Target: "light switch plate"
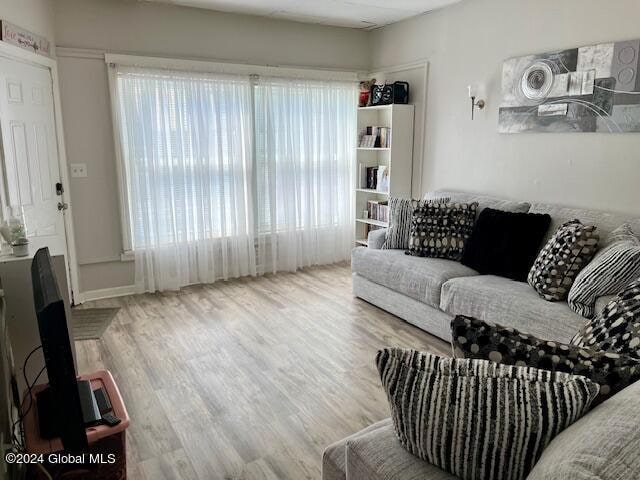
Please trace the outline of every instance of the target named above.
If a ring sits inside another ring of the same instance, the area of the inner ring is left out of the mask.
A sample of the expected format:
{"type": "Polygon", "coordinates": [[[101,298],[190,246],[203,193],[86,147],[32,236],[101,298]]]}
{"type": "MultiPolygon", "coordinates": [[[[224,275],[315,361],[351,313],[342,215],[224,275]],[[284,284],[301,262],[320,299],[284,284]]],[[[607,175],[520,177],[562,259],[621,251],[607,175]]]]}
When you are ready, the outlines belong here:
{"type": "Polygon", "coordinates": [[[70,173],[72,178],[86,178],[87,176],[87,165],[84,163],[74,163],[70,164],[70,173]]]}

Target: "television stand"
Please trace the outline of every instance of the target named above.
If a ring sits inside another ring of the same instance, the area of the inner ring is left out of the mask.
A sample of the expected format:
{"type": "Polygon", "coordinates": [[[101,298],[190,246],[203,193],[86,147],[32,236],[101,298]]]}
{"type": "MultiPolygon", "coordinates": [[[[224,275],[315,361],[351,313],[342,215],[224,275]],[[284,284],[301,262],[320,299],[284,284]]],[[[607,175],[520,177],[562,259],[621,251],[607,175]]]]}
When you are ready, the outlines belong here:
{"type": "MultiPolygon", "coordinates": [[[[99,456],[103,459],[110,459],[109,455],[113,455],[114,463],[86,463],[82,465],[56,464],[45,462],[44,467],[54,478],[70,476],[70,471],[79,470],[72,475],[73,480],[126,480],[126,430],[131,423],[120,392],[110,372],[104,370],[88,375],[82,375],[77,379],[90,382],[90,387],[92,391],[103,388],[110,404],[112,414],[122,420],[118,424],[111,426],[101,423],[85,428],[88,442],[87,458],[99,456]]],[[[59,437],[49,439],[42,437],[39,426],[39,408],[32,408],[24,418],[25,446],[26,452],[30,454],[43,454],[48,458],[47,454],[54,453],[66,453],[59,437]]],[[[36,401],[40,393],[47,390],[48,385],[42,384],[31,388],[32,401],[36,401]]],[[[35,478],[44,480],[46,479],[37,468],[34,472],[35,478]]]]}
{"type": "MultiPolygon", "coordinates": [[[[60,423],[61,416],[57,411],[57,407],[58,401],[55,397],[53,389],[49,387],[36,394],[36,403],[38,415],[38,420],[40,436],[45,439],[51,439],[59,437],[62,430],[60,423]]],[[[77,384],[85,427],[91,427],[101,423],[102,417],[90,381],[79,379],[77,384]]]]}

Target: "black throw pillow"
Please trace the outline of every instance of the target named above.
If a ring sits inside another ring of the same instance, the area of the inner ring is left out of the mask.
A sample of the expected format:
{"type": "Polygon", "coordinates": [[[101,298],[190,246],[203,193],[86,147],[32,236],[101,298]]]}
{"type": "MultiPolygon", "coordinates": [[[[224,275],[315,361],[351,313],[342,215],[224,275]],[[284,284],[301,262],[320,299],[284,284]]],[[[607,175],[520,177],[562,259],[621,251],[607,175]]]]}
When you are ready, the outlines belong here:
{"type": "Polygon", "coordinates": [[[480,214],[473,229],[470,239],[466,243],[462,258],[461,263],[483,274],[488,274],[500,276],[523,282],[527,280],[527,275],[536,258],[552,218],[547,214],[506,212],[489,208],[485,208],[480,214]]]}

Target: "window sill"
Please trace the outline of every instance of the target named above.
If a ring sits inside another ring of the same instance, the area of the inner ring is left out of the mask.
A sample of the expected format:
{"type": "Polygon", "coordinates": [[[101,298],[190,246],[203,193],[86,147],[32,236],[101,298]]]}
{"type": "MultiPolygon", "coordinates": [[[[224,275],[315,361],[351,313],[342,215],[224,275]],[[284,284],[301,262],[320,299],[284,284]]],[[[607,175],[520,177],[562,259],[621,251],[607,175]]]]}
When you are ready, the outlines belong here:
{"type": "Polygon", "coordinates": [[[125,251],[125,252],[121,254],[120,259],[123,262],[130,262],[134,261],[135,257],[134,252],[132,251],[125,251]]]}

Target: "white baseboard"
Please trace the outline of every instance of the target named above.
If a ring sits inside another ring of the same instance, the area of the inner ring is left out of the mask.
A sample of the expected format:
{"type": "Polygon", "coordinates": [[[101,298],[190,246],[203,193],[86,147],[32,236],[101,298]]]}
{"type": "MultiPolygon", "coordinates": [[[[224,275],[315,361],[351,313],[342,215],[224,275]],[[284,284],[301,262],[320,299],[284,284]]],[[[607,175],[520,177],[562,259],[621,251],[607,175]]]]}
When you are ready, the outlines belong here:
{"type": "Polygon", "coordinates": [[[108,288],[82,292],[74,296],[75,303],[80,304],[89,301],[113,298],[135,294],[135,285],[127,285],[118,287],[108,288]]]}

